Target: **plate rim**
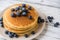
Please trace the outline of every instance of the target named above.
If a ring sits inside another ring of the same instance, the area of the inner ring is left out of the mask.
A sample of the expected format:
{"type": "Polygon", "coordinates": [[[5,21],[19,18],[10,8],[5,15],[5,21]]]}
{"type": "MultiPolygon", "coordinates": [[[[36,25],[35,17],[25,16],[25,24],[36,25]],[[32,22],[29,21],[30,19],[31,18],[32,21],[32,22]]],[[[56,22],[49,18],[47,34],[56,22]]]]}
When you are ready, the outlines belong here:
{"type": "MultiPolygon", "coordinates": [[[[33,34],[33,37],[29,38],[29,37],[25,39],[28,40],[29,39],[30,40],[34,38],[35,38],[41,34],[44,29],[46,25],[46,21],[45,23],[44,21],[43,26],[40,31],[37,35],[35,33],[35,37],[33,34]]],[[[2,11],[0,15],[2,16],[4,11],[8,8],[11,6],[8,7],[2,11]]],[[[7,38],[0,34],[4,39],[9,39],[7,38]]],[[[46,15],[44,15],[46,14],[39,12],[45,16],[46,19],[46,15]]],[[[33,5],[29,4],[30,5],[34,7],[33,5]]],[[[39,13],[36,9],[35,10],[39,13]]],[[[19,40],[21,39],[16,38],[19,40]]],[[[18,2],[18,4],[19,4],[19,3],[18,2]]],[[[26,4],[26,3],[25,2],[25,4],[26,4]]],[[[14,40],[15,40],[15,39],[14,38],[14,40]]]]}

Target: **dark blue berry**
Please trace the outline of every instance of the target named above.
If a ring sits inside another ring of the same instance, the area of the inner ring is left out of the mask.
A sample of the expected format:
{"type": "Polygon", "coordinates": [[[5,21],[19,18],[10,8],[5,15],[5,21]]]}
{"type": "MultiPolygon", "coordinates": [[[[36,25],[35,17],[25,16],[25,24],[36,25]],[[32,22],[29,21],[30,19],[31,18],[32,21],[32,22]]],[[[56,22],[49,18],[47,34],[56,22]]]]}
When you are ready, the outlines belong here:
{"type": "Polygon", "coordinates": [[[3,24],[2,20],[1,22],[0,20],[0,24],[3,24]]]}
{"type": "Polygon", "coordinates": [[[34,30],[33,32],[32,30],[31,34],[35,34],[34,30]]]}
{"type": "Polygon", "coordinates": [[[26,10],[23,12],[30,13],[28,12],[30,11],[26,10]]]}
{"type": "Polygon", "coordinates": [[[8,34],[9,31],[5,31],[5,34],[8,34]]]}
{"type": "Polygon", "coordinates": [[[59,22],[56,22],[54,25],[54,27],[58,27],[60,24],[59,22]]]}
{"type": "Polygon", "coordinates": [[[51,19],[55,19],[52,17],[51,15],[51,19]]]}
{"type": "Polygon", "coordinates": [[[33,8],[30,6],[28,6],[28,9],[31,10],[33,8]]]}
{"type": "Polygon", "coordinates": [[[13,38],[13,35],[9,35],[10,38],[13,38]]]}
{"type": "Polygon", "coordinates": [[[58,27],[58,25],[56,24],[54,24],[54,27],[58,27]]]}
{"type": "Polygon", "coordinates": [[[46,17],[49,19],[55,19],[51,16],[46,17]]]}
{"type": "Polygon", "coordinates": [[[51,19],[49,19],[49,22],[53,22],[53,20],[51,19]]]}
{"type": "Polygon", "coordinates": [[[14,37],[18,38],[19,37],[15,32],[14,37]]]}
{"type": "Polygon", "coordinates": [[[51,19],[51,17],[49,16],[46,18],[51,19]]]}
{"type": "Polygon", "coordinates": [[[15,8],[16,11],[20,10],[20,6],[18,7],[15,8]]]}
{"type": "Polygon", "coordinates": [[[53,22],[53,18],[54,19],[52,16],[48,16],[48,18],[49,22],[53,22]]]}
{"type": "Polygon", "coordinates": [[[18,16],[21,16],[21,13],[20,12],[16,12],[17,17],[18,16]]]}
{"type": "Polygon", "coordinates": [[[10,35],[14,34],[12,32],[8,32],[9,36],[10,35]]]}
{"type": "Polygon", "coordinates": [[[41,20],[39,19],[36,21],[39,23],[41,23],[41,20]]]}
{"type": "Polygon", "coordinates": [[[12,38],[14,37],[14,33],[10,32],[8,32],[9,37],[12,38]]]}
{"type": "Polygon", "coordinates": [[[43,23],[44,21],[44,19],[38,18],[37,22],[38,20],[38,23],[43,23]]]}
{"type": "Polygon", "coordinates": [[[0,20],[1,22],[3,19],[3,17],[1,17],[0,20]]]}
{"type": "Polygon", "coordinates": [[[24,12],[29,13],[29,12],[26,8],[22,7],[22,12],[24,12]]]}
{"type": "Polygon", "coordinates": [[[44,21],[44,19],[41,19],[42,24],[44,21]]]}
{"type": "Polygon", "coordinates": [[[22,4],[22,7],[26,7],[26,4],[22,4]]]}
{"type": "Polygon", "coordinates": [[[58,25],[60,25],[60,23],[58,22],[55,23],[58,25]]]}
{"type": "Polygon", "coordinates": [[[24,35],[27,39],[28,35],[27,34],[24,35]]]}
{"type": "Polygon", "coordinates": [[[1,23],[1,27],[4,27],[3,23],[2,25],[1,23]]]}
{"type": "Polygon", "coordinates": [[[38,18],[39,19],[41,19],[40,15],[38,18]]]}
{"type": "Polygon", "coordinates": [[[26,16],[28,14],[26,12],[22,12],[22,16],[26,16]]]}
{"type": "Polygon", "coordinates": [[[11,13],[11,17],[16,17],[16,14],[15,13],[11,13]]]}
{"type": "Polygon", "coordinates": [[[9,32],[9,35],[14,35],[14,33],[13,32],[9,32]]]}
{"type": "Polygon", "coordinates": [[[28,16],[29,19],[32,19],[32,16],[28,16]]]}
{"type": "Polygon", "coordinates": [[[22,11],[25,11],[27,9],[23,7],[22,6],[22,11]]]}
{"type": "Polygon", "coordinates": [[[41,23],[41,17],[39,15],[37,22],[40,23],[41,23]]]}
{"type": "Polygon", "coordinates": [[[12,8],[11,11],[14,12],[15,10],[16,9],[12,8]]]}

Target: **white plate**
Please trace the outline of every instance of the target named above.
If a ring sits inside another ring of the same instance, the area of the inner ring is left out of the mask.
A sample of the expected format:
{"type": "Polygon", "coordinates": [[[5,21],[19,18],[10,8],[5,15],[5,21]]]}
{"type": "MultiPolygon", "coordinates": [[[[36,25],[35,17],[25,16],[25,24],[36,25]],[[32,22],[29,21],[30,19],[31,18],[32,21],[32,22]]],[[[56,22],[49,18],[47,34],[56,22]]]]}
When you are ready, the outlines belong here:
{"type": "MultiPolygon", "coordinates": [[[[1,27],[0,28],[0,35],[2,35],[4,39],[11,40],[30,40],[37,37],[38,36],[39,36],[45,27],[46,26],[46,22],[44,22],[42,26],[43,27],[41,27],[38,29],[36,34],[35,35],[31,35],[27,38],[23,37],[15,38],[9,38],[9,36],[5,34],[5,29],[1,27]]],[[[42,13],[37,10],[39,14],[42,18],[46,20],[46,16],[42,13]]],[[[4,14],[2,13],[4,12],[0,13],[0,17],[4,14]]],[[[34,6],[30,4],[30,5],[34,7],[34,6]]]]}

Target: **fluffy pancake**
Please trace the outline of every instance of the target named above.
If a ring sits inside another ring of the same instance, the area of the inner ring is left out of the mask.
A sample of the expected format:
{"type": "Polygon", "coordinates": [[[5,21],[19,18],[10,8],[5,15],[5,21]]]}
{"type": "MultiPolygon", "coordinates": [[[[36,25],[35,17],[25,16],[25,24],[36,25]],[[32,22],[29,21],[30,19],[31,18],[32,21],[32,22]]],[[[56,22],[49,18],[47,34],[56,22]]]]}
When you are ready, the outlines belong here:
{"type": "Polygon", "coordinates": [[[25,28],[23,29],[28,28],[34,25],[37,20],[38,16],[36,11],[33,9],[30,11],[29,15],[32,15],[34,19],[32,20],[30,20],[26,17],[22,17],[24,16],[20,17],[12,18],[11,15],[11,8],[14,8],[22,4],[18,4],[14,5],[10,7],[4,12],[3,18],[4,20],[4,17],[7,22],[9,26],[17,28],[25,28]]]}
{"type": "MultiPolygon", "coordinates": [[[[15,17],[14,19],[11,15],[12,11],[10,10],[13,8],[15,8],[19,6],[22,6],[22,4],[17,4],[13,5],[9,7],[4,11],[3,18],[4,25],[5,29],[11,32],[18,34],[18,35],[31,34],[32,31],[35,31],[35,33],[38,28],[38,22],[37,24],[38,16],[38,12],[36,12],[36,11],[32,6],[32,10],[28,10],[28,6],[31,6],[27,4],[26,3],[26,8],[29,12],[27,16],[15,17]],[[28,16],[30,16],[31,14],[32,18],[33,19],[29,19],[28,16]]],[[[16,12],[17,11],[13,12],[16,13],[16,12]]],[[[20,10],[19,11],[20,13],[20,10]]]]}
{"type": "MultiPolygon", "coordinates": [[[[28,30],[35,27],[37,25],[39,25],[37,23],[31,27],[25,29],[19,28],[20,29],[14,28],[12,29],[19,30],[23,31],[28,30]]],[[[5,21],[3,21],[5,25],[9,26],[5,19],[3,20],[5,21]]],[[[8,27],[11,28],[13,27],[8,27]]]]}

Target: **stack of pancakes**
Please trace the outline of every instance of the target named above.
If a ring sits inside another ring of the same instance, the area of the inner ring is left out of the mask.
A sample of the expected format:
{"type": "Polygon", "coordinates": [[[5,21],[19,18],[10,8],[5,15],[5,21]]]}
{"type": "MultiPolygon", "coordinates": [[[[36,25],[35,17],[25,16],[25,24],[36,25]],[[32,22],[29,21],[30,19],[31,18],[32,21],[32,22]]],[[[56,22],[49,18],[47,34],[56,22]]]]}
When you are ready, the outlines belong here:
{"type": "MultiPolygon", "coordinates": [[[[22,6],[22,4],[16,4],[14,5],[13,5],[7,8],[4,12],[3,17],[3,21],[5,29],[9,31],[17,34],[21,36],[22,35],[26,34],[30,35],[33,30],[35,33],[38,28],[38,23],[37,22],[38,18],[38,14],[34,8],[32,6],[32,10],[29,10],[28,16],[27,16],[25,17],[26,16],[16,17],[15,18],[11,17],[11,13],[12,13],[11,9],[14,8],[19,7],[17,6],[22,6]],[[31,15],[33,19],[29,19],[28,17],[30,15],[31,15]]],[[[31,6],[26,4],[26,8],[27,10],[28,6],[31,6]]]]}

